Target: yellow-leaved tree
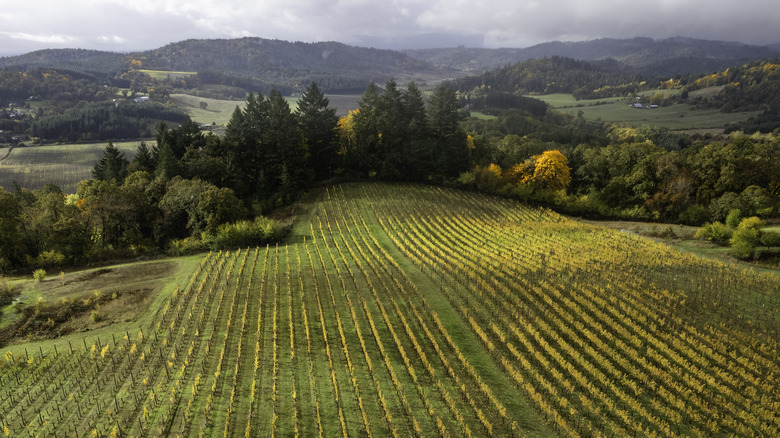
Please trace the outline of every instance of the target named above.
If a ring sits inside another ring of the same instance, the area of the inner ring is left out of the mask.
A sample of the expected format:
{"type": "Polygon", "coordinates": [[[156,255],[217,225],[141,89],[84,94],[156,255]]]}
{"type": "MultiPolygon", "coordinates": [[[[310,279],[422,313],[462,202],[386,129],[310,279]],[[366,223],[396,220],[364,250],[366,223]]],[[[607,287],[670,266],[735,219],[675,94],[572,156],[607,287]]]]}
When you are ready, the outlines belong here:
{"type": "Polygon", "coordinates": [[[356,140],[355,127],[355,118],[359,111],[358,109],[349,111],[347,115],[339,119],[336,130],[339,140],[339,153],[343,155],[354,149],[356,140]]]}
{"type": "MultiPolygon", "coordinates": [[[[531,159],[533,162],[533,173],[528,172],[524,174],[521,182],[532,186],[538,190],[565,191],[571,182],[571,173],[566,156],[557,150],[548,150],[539,155],[535,155],[531,159]]],[[[530,170],[530,166],[525,167],[530,170]]]]}

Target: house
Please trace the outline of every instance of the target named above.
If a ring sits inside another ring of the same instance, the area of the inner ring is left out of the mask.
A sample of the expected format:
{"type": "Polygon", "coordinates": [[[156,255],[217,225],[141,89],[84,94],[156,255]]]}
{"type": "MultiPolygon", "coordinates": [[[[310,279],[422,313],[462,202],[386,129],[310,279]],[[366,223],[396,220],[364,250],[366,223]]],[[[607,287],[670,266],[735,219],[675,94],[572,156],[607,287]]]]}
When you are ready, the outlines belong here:
{"type": "Polygon", "coordinates": [[[643,108],[643,105],[641,103],[637,102],[638,103],[634,103],[630,106],[634,108],[639,108],[639,109],[643,108]]]}
{"type": "Polygon", "coordinates": [[[137,97],[133,99],[135,103],[141,103],[149,101],[150,98],[147,96],[140,96],[142,97],[137,97]]]}

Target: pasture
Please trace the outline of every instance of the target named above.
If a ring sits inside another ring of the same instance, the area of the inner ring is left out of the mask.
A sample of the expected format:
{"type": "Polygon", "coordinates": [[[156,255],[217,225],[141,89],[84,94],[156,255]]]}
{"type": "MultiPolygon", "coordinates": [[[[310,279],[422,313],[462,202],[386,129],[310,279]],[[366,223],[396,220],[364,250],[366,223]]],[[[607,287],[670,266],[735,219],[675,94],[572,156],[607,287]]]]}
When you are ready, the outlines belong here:
{"type": "Polygon", "coordinates": [[[197,75],[197,72],[179,71],[153,70],[144,69],[136,70],[137,71],[149,75],[151,78],[159,80],[174,79],[182,77],[191,76],[197,75]]]}
{"type": "Polygon", "coordinates": [[[756,112],[723,113],[716,109],[696,109],[687,104],[676,104],[665,107],[640,109],[629,107],[633,100],[622,98],[613,98],[590,100],[577,100],[570,94],[552,94],[529,96],[545,101],[557,110],[568,114],[577,115],[581,110],[586,120],[593,121],[599,120],[605,122],[626,124],[632,126],[651,125],[678,131],[722,130],[726,124],[742,121],[758,113],[756,112]]]}
{"type": "MultiPolygon", "coordinates": [[[[75,193],[80,181],[92,177],[91,170],[103,155],[107,142],[102,143],[50,145],[36,146],[14,147],[4,160],[0,161],[0,185],[9,191],[15,181],[20,187],[34,190],[42,187],[47,183],[52,183],[56,185],[65,193],[75,193]]],[[[131,162],[141,141],[113,143],[123,154],[131,162]]],[[[152,148],[154,140],[146,143],[152,148]]]]}
{"type": "Polygon", "coordinates": [[[140,436],[637,436],[777,436],[780,431],[780,365],[777,361],[780,279],[684,253],[644,238],[567,219],[553,212],[493,197],[435,187],[386,184],[348,184],[317,189],[305,201],[286,244],[207,254],[182,268],[138,320],[46,341],[14,345],[0,350],[0,425],[9,435],[140,436]]]}
{"type": "Polygon", "coordinates": [[[187,112],[191,119],[200,124],[209,124],[216,123],[217,126],[225,126],[230,119],[236,107],[243,108],[246,101],[225,100],[208,98],[182,94],[173,94],[170,96],[175,105],[187,112]],[[205,109],[200,107],[200,102],[205,102],[207,105],[205,109]]]}
{"type": "MultiPolygon", "coordinates": [[[[205,98],[201,97],[183,94],[172,94],[171,98],[178,107],[186,111],[189,116],[195,121],[200,124],[210,124],[214,123],[218,126],[224,127],[230,119],[236,107],[243,108],[245,101],[225,100],[205,98]],[[200,102],[206,102],[207,105],[205,109],[200,107],[200,102]]],[[[357,108],[361,95],[325,95],[329,100],[329,106],[336,109],[338,116],[345,116],[349,111],[357,108]]],[[[286,99],[292,111],[296,111],[297,105],[298,97],[288,97],[286,99]]]]}

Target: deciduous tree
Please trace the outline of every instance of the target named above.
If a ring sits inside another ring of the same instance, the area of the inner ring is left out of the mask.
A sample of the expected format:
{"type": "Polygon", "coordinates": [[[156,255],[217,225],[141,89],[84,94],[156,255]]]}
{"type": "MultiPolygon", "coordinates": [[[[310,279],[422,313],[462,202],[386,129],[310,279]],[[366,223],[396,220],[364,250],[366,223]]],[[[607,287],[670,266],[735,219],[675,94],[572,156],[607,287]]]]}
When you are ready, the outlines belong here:
{"type": "Polygon", "coordinates": [[[524,175],[522,182],[525,184],[531,184],[535,189],[555,191],[565,191],[571,181],[570,171],[567,158],[559,150],[550,150],[536,156],[532,157],[534,164],[534,170],[532,174],[524,175]]]}

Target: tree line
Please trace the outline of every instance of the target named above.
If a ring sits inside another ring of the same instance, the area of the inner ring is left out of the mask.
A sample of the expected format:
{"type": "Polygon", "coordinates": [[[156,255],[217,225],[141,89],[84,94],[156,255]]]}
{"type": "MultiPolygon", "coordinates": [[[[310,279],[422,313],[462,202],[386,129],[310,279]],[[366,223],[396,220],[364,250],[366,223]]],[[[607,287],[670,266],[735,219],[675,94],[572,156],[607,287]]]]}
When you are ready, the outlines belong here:
{"type": "Polygon", "coordinates": [[[61,114],[40,116],[32,122],[30,131],[33,136],[45,141],[52,141],[69,142],[83,140],[101,140],[127,138],[149,137],[148,125],[155,120],[167,120],[175,122],[184,122],[187,118],[186,114],[178,108],[167,106],[157,102],[146,102],[142,103],[126,102],[115,103],[109,101],[88,103],[82,107],[69,110],[61,114]]]}
{"type": "Polygon", "coordinates": [[[268,96],[249,94],[244,108],[237,107],[228,124],[224,138],[202,133],[191,119],[170,130],[162,121],[157,128],[155,145],[142,142],[131,162],[109,142],[103,156],[93,169],[93,178],[81,182],[76,194],[66,195],[50,183],[36,192],[18,188],[0,189],[0,270],[12,270],[80,264],[109,258],[167,251],[176,253],[279,239],[283,234],[283,225],[262,215],[290,203],[315,184],[336,179],[368,179],[434,181],[453,180],[472,163],[469,138],[460,126],[462,116],[454,89],[439,87],[426,99],[413,82],[403,91],[391,80],[381,89],[373,84],[367,88],[356,110],[340,120],[315,82],[309,86],[293,112],[280,92],[272,91],[268,96]]]}
{"type": "Polygon", "coordinates": [[[191,119],[170,130],[163,122],[158,126],[154,145],[142,143],[131,162],[110,144],[93,171],[93,178],[82,182],[76,194],[65,196],[52,185],[34,193],[18,188],[3,192],[2,259],[7,269],[89,261],[111,256],[166,251],[178,253],[237,242],[266,241],[281,237],[283,226],[262,217],[277,208],[291,203],[315,184],[340,180],[417,181],[479,190],[552,206],[568,213],[584,216],[652,220],[694,224],[722,220],[735,209],[744,216],[775,217],[780,209],[780,138],[772,135],[687,136],[649,127],[635,128],[593,122],[530,105],[523,109],[495,110],[497,117],[487,120],[466,119],[454,89],[440,85],[427,96],[412,82],[403,89],[392,79],[380,87],[372,83],[364,92],[356,109],[340,119],[316,83],[310,84],[293,112],[281,93],[250,94],[244,107],[235,109],[223,138],[201,132],[191,119]]]}
{"type": "Polygon", "coordinates": [[[597,63],[556,56],[547,58],[533,59],[499,68],[479,75],[462,78],[453,81],[453,85],[460,93],[482,95],[489,91],[519,95],[530,94],[572,93],[577,99],[591,99],[622,96],[655,87],[658,83],[651,76],[632,73],[611,72],[604,63],[597,63]]]}

